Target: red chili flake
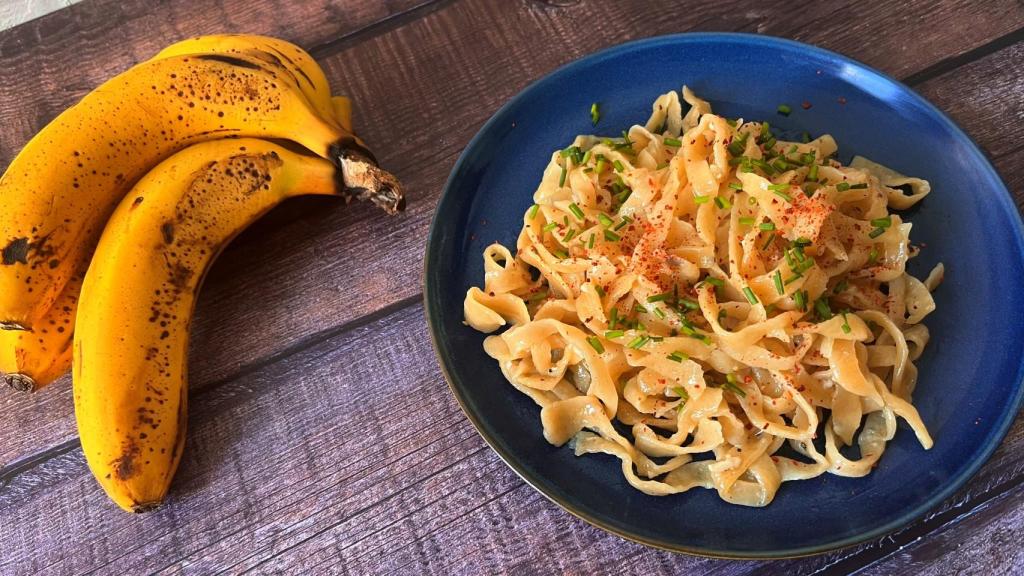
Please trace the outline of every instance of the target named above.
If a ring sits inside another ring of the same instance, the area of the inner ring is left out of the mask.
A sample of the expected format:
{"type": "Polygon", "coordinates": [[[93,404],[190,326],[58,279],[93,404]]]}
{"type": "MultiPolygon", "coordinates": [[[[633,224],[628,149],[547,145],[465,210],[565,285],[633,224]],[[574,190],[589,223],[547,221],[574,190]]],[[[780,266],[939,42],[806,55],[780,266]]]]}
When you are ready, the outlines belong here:
{"type": "Polygon", "coordinates": [[[812,106],[810,102],[808,101],[803,101],[801,105],[801,107],[805,110],[807,110],[811,108],[812,106]]]}
{"type": "Polygon", "coordinates": [[[848,102],[847,101],[845,97],[840,96],[837,100],[839,104],[844,105],[848,102]]]}

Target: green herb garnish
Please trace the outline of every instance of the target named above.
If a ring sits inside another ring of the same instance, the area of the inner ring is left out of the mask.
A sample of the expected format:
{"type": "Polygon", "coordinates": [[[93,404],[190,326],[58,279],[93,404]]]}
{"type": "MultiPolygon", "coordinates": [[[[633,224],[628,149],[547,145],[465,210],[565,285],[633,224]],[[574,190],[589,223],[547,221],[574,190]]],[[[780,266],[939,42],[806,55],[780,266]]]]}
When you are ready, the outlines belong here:
{"type": "Polygon", "coordinates": [[[592,346],[597,353],[603,354],[605,350],[602,344],[598,338],[594,336],[591,336],[587,338],[588,343],[592,346]]]}

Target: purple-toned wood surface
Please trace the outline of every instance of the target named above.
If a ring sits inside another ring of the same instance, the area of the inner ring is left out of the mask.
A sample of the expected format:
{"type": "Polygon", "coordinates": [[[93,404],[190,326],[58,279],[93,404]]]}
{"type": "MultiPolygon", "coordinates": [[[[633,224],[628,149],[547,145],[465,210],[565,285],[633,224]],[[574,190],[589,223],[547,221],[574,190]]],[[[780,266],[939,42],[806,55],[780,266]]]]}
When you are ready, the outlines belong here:
{"type": "Polygon", "coordinates": [[[0,574],[283,572],[318,573],[817,574],[863,571],[870,574],[1022,573],[1024,563],[1024,419],[1019,419],[996,454],[967,486],[924,519],[876,542],[801,560],[739,562],[704,559],[648,549],[594,529],[543,499],[502,464],[463,418],[435,364],[420,304],[421,261],[426,232],[444,180],[462,148],[490,114],[525,85],[567,61],[626,40],[673,32],[711,30],[755,32],[792,38],[844,53],[903,79],[959,122],[993,159],[1022,207],[1024,198],[1024,5],[1014,0],[983,2],[867,1],[849,3],[720,0],[714,3],[568,0],[318,0],[304,3],[285,0],[88,0],[0,34],[0,167],[4,166],[34,132],[96,84],[178,39],[200,33],[240,31],[281,36],[307,47],[322,64],[336,91],[354,97],[357,131],[409,187],[409,211],[392,220],[367,207],[303,199],[284,206],[237,240],[213,270],[200,302],[193,343],[190,430],[185,457],[166,506],[151,514],[130,517],[110,504],[90,476],[77,441],[68,379],[32,396],[0,391],[0,574]]]}

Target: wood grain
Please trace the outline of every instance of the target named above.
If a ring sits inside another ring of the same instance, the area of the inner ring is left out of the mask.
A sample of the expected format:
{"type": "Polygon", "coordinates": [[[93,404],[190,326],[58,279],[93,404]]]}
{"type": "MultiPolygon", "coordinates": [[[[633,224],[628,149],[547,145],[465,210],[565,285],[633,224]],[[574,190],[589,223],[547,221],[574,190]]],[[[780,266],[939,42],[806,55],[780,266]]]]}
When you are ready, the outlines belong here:
{"type": "MultiPolygon", "coordinates": [[[[542,2],[482,0],[431,3],[403,2],[170,1],[158,3],[88,1],[0,35],[0,164],[34,131],[93,85],[179,36],[224,29],[276,34],[314,47],[335,87],[342,87],[357,100],[357,129],[410,187],[410,211],[392,220],[359,205],[345,209],[329,202],[295,201],[243,236],[216,267],[201,301],[193,350],[193,408],[189,446],[168,506],[153,515],[132,518],[115,511],[89,477],[75,438],[67,383],[34,396],[0,394],[0,465],[0,574],[156,571],[205,573],[224,567],[230,572],[475,573],[843,573],[868,565],[876,573],[927,571],[929,562],[999,572],[985,541],[1020,536],[1020,478],[1024,471],[1024,418],[1020,418],[994,457],[967,487],[922,521],[878,542],[810,559],[780,562],[719,562],[653,551],[603,533],[560,511],[526,486],[486,449],[454,404],[434,365],[417,303],[423,241],[442,183],[464,143],[497,107],[529,82],[568,60],[628,39],[689,29],[749,31],[791,37],[839,51],[915,83],[920,92],[952,115],[988,152],[1022,205],[1024,165],[1019,36],[1024,12],[1020,2],[857,3],[841,8],[821,3],[762,2],[750,9],[732,1],[697,7],[668,2],[542,2]],[[113,36],[123,37],[123,46],[100,48],[113,36]],[[971,543],[948,552],[954,542],[971,543]]],[[[1007,551],[999,560],[1020,563],[1017,551],[1007,551]]]]}
{"type": "MultiPolygon", "coordinates": [[[[849,566],[836,561],[852,552],[783,562],[723,562],[657,551],[629,543],[570,517],[523,483],[484,444],[465,421],[433,363],[425,325],[419,305],[406,308],[252,372],[247,377],[208,390],[195,402],[186,456],[166,506],[150,515],[130,516],[119,511],[97,489],[78,448],[18,476],[0,496],[0,542],[21,542],[5,551],[0,574],[257,571],[265,573],[545,574],[643,573],[644,575],[723,571],[725,574],[758,574],[770,569],[798,575],[822,571],[846,572],[849,566]]],[[[977,507],[981,515],[962,530],[991,525],[999,533],[1020,531],[1009,511],[1021,499],[1020,486],[977,507]]],[[[1017,457],[1010,445],[968,487],[942,507],[951,510],[998,477],[1021,473],[1007,459],[1017,457]]],[[[895,556],[890,561],[909,570],[937,551],[916,548],[923,534],[903,549],[911,559],[895,556]]],[[[934,532],[941,544],[967,535],[957,531],[962,512],[934,532]]],[[[960,551],[960,563],[992,551],[985,548],[960,551]]]]}
{"type": "MultiPolygon", "coordinates": [[[[860,5],[844,8],[840,19],[821,3],[809,3],[798,10],[783,2],[748,11],[716,4],[682,11],[671,19],[663,17],[672,4],[664,2],[662,10],[636,10],[623,3],[580,2],[560,9],[543,3],[469,0],[453,3],[376,36],[360,36],[353,45],[338,45],[320,60],[333,84],[344,87],[357,103],[356,126],[387,165],[409,186],[410,210],[397,218],[386,218],[366,206],[348,207],[313,199],[297,201],[241,238],[213,271],[200,302],[193,347],[192,384],[197,388],[232,377],[247,366],[263,364],[284,350],[302,346],[378,310],[410,302],[418,296],[421,261],[427,229],[441,186],[464,143],[497,107],[531,81],[567,61],[627,39],[695,28],[786,34],[855,56],[895,74],[926,69],[943,61],[944,55],[933,50],[902,50],[881,30],[898,22],[901,36],[929,37],[928,30],[961,22],[980,22],[985,13],[971,3],[944,3],[927,10],[916,5],[923,18],[902,22],[896,8],[860,5]],[[579,21],[594,23],[584,31],[569,24],[579,21]],[[869,32],[876,41],[862,41],[869,32]]],[[[13,422],[0,431],[0,462],[10,462],[74,439],[69,386],[65,383],[32,397],[0,396],[0,403],[13,422]]],[[[996,3],[986,8],[1002,15],[992,35],[1024,24],[1024,9],[1013,3],[996,3]]],[[[977,27],[962,47],[984,44],[981,26],[977,27]]],[[[1004,131],[972,134],[983,143],[1007,136],[1004,131]]],[[[993,109],[1008,111],[1006,103],[993,109]]]]}

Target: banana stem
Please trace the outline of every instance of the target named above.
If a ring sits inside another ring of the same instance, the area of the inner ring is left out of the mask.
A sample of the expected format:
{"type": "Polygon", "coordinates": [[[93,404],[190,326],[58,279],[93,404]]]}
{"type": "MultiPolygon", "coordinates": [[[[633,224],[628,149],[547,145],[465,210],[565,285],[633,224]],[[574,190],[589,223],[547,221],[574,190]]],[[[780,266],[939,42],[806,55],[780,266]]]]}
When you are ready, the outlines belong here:
{"type": "Polygon", "coordinates": [[[35,390],[36,386],[35,380],[28,376],[21,374],[7,374],[3,376],[3,378],[7,385],[14,390],[20,392],[31,392],[35,390]]]}
{"type": "Polygon", "coordinates": [[[343,142],[335,146],[332,155],[336,159],[344,186],[343,193],[350,199],[368,200],[392,215],[405,209],[405,201],[403,188],[395,176],[379,167],[375,159],[366,149],[354,142],[343,142]]]}

